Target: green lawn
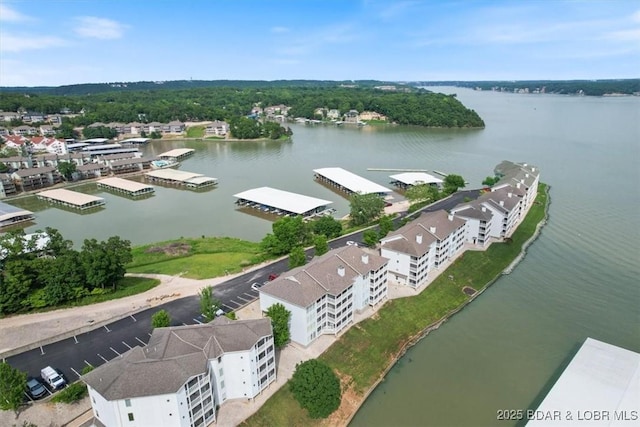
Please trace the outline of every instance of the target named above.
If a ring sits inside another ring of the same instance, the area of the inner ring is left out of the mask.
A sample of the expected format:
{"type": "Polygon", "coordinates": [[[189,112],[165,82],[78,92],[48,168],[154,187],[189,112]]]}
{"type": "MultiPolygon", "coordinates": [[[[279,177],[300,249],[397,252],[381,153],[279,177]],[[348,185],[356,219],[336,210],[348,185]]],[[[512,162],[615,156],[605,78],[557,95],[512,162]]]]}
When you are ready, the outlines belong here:
{"type": "MultiPolygon", "coordinates": [[[[145,292],[160,284],[160,281],[156,279],[143,278],[137,277],[124,277],[118,285],[117,290],[113,291],[106,289],[105,293],[87,296],[75,301],[69,303],[68,306],[83,306],[121,298],[145,292]]],[[[52,307],[53,310],[61,307],[52,307]]]]}
{"type": "Polygon", "coordinates": [[[205,132],[205,127],[203,126],[191,126],[187,128],[186,137],[189,138],[201,138],[204,136],[205,132]]]}
{"type": "Polygon", "coordinates": [[[133,260],[127,267],[127,271],[131,273],[149,273],[173,275],[181,274],[185,277],[197,279],[204,279],[242,271],[244,267],[259,263],[267,259],[257,243],[226,237],[222,238],[215,237],[211,238],[202,238],[182,239],[137,247],[132,250],[133,260]]]}
{"type": "MultiPolygon", "coordinates": [[[[359,395],[363,395],[382,375],[404,345],[419,337],[427,327],[461,307],[470,297],[462,292],[463,287],[470,286],[477,290],[485,289],[519,255],[523,244],[533,235],[538,223],[543,220],[548,197],[546,185],[540,184],[538,198],[524,220],[513,235],[511,243],[494,243],[485,251],[467,251],[426,289],[414,297],[390,300],[378,311],[377,315],[352,327],[320,357],[343,376],[351,377],[350,387],[359,395]]],[[[290,409],[299,405],[288,391],[279,391],[254,415],[245,421],[244,425],[254,426],[307,425],[318,425],[320,421],[308,419],[304,413],[300,419],[301,408],[290,409]],[[291,416],[284,417],[285,411],[291,411],[291,416]]]]}

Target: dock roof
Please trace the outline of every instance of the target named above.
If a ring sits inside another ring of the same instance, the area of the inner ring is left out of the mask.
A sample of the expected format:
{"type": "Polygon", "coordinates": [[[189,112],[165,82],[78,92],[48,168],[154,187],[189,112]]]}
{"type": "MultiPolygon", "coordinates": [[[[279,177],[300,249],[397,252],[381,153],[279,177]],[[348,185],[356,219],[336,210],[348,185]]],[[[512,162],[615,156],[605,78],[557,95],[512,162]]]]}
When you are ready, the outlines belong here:
{"type": "Polygon", "coordinates": [[[48,190],[37,193],[38,196],[56,200],[77,206],[82,206],[96,202],[105,202],[103,198],[85,194],[65,189],[51,189],[53,190],[48,190]]]}
{"type": "Polygon", "coordinates": [[[125,179],[114,177],[98,180],[98,184],[103,184],[109,186],[118,188],[123,190],[132,192],[136,192],[147,189],[151,189],[154,187],[149,185],[125,179]]]}
{"type": "Polygon", "coordinates": [[[16,207],[0,201],[0,223],[2,223],[13,218],[28,215],[33,215],[33,212],[16,207]]]}
{"type": "Polygon", "coordinates": [[[185,181],[190,180],[194,178],[203,177],[203,174],[196,173],[179,170],[169,168],[154,170],[147,172],[146,175],[157,178],[171,180],[181,181],[185,181]]]}
{"type": "Polygon", "coordinates": [[[158,157],[181,157],[189,154],[195,152],[195,150],[193,149],[181,148],[179,149],[175,149],[159,154],[158,157]]]}
{"type": "Polygon", "coordinates": [[[338,184],[352,192],[361,194],[380,193],[389,193],[391,190],[380,185],[339,167],[330,167],[328,168],[313,169],[314,172],[338,184]]]}
{"type": "MultiPolygon", "coordinates": [[[[615,414],[625,414],[630,417],[633,411],[637,414],[640,397],[640,354],[629,350],[589,338],[588,337],[537,409],[543,413],[553,413],[557,411],[563,417],[561,422],[553,425],[585,425],[585,420],[578,420],[577,413],[597,412],[609,414],[607,420],[592,425],[627,425],[622,418],[615,422],[615,414]],[[567,415],[571,415],[573,420],[568,419],[567,415]]],[[[547,426],[554,422],[533,419],[526,427],[547,426]]]]}
{"type": "Polygon", "coordinates": [[[260,187],[235,194],[234,197],[247,200],[264,205],[291,212],[298,214],[302,214],[333,202],[269,187],[260,187]]]}
{"type": "Polygon", "coordinates": [[[443,180],[427,173],[421,172],[407,172],[389,176],[394,180],[401,182],[407,185],[432,184],[442,184],[443,180]]]}

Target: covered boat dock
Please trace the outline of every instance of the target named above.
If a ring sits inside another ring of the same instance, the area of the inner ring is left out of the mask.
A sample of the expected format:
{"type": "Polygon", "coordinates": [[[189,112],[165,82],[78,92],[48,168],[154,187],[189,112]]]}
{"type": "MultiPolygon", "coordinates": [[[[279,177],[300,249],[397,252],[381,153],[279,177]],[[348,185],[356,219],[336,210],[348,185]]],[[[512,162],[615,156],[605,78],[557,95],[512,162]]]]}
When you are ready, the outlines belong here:
{"type": "Polygon", "coordinates": [[[212,186],[218,183],[216,178],[207,177],[201,174],[167,168],[165,169],[160,169],[147,172],[145,175],[147,179],[153,182],[157,182],[170,185],[183,185],[189,188],[196,189],[212,186]]]}
{"type": "Polygon", "coordinates": [[[443,180],[427,173],[421,172],[407,172],[393,175],[389,175],[392,180],[390,183],[402,189],[406,189],[409,187],[417,185],[424,185],[424,184],[440,188],[442,186],[443,180]]]}
{"type": "Polygon", "coordinates": [[[315,174],[315,179],[350,195],[354,193],[361,194],[377,194],[383,197],[392,191],[391,190],[378,184],[339,167],[332,167],[312,170],[315,174]]]}
{"type": "Polygon", "coordinates": [[[114,192],[126,194],[128,196],[135,197],[152,194],[155,190],[153,186],[115,177],[103,179],[97,182],[97,186],[114,192]]]}
{"type": "Polygon", "coordinates": [[[98,207],[104,205],[105,199],[103,198],[85,194],[65,189],[54,189],[43,191],[37,194],[37,198],[53,203],[76,209],[84,210],[98,207]]]}
{"type": "Polygon", "coordinates": [[[250,207],[266,213],[271,213],[279,215],[299,215],[306,217],[318,214],[327,210],[327,206],[333,202],[285,191],[269,187],[259,187],[233,195],[238,199],[235,203],[242,207],[250,207]]]}
{"type": "Polygon", "coordinates": [[[175,149],[159,154],[158,158],[165,160],[174,160],[176,161],[181,160],[193,154],[196,151],[193,149],[181,148],[179,149],[175,149]]]}
{"type": "Polygon", "coordinates": [[[0,202],[0,227],[5,227],[13,225],[21,222],[30,221],[34,220],[34,216],[33,212],[26,210],[7,204],[3,202],[0,202]]]}
{"type": "Polygon", "coordinates": [[[537,409],[527,411],[527,427],[556,425],[569,426],[575,425],[614,426],[637,425],[640,397],[640,354],[626,349],[602,342],[588,337],[537,409]]]}

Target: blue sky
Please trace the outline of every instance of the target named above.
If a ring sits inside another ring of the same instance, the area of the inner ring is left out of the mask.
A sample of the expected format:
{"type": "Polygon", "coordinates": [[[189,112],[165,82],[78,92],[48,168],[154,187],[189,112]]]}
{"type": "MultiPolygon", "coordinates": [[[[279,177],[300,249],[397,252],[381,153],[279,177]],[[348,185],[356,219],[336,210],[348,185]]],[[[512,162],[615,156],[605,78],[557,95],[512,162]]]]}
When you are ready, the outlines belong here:
{"type": "Polygon", "coordinates": [[[0,0],[0,86],[27,86],[151,80],[215,79],[270,80],[280,79],[463,80],[584,79],[640,77],[640,2],[633,0],[588,1],[584,0],[488,1],[277,0],[245,1],[163,0],[0,0]]]}

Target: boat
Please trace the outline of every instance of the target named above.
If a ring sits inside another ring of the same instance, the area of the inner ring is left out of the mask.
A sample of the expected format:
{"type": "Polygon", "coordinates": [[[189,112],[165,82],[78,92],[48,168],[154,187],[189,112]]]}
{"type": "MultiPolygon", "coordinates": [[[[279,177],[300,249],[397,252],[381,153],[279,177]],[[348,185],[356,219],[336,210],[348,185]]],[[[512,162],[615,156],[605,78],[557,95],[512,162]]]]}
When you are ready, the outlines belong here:
{"type": "Polygon", "coordinates": [[[160,160],[155,160],[151,161],[151,168],[154,169],[163,169],[167,168],[178,167],[180,164],[180,162],[174,160],[170,160],[158,159],[160,160]]]}

